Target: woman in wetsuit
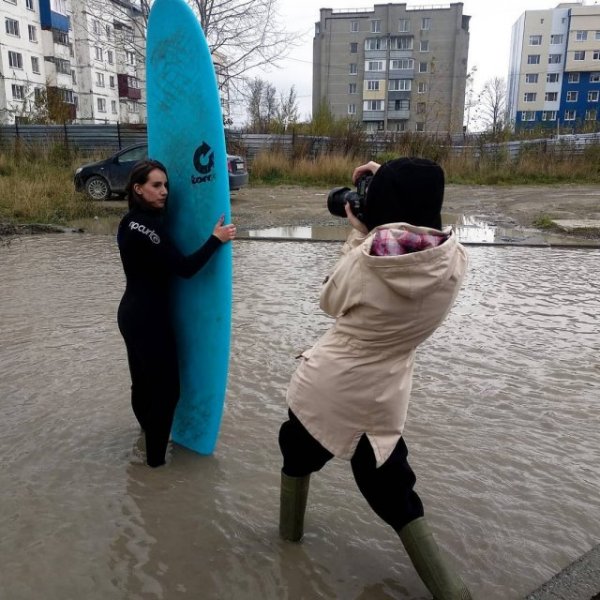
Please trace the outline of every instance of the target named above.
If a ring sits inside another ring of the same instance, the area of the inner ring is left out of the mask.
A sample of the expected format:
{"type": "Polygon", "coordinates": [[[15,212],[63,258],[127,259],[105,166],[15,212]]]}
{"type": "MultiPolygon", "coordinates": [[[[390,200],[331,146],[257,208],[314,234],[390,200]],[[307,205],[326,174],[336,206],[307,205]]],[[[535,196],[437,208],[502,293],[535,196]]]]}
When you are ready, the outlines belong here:
{"type": "Polygon", "coordinates": [[[145,160],[137,164],[132,170],[127,187],[129,210],[119,225],[117,239],[126,279],[126,288],[118,310],[118,325],[125,341],[132,382],[131,397],[133,411],[145,434],[147,464],[153,468],[163,465],[176,406],[179,398],[179,375],[175,339],[170,316],[170,282],[173,276],[190,278],[205,265],[221,245],[235,239],[236,229],[233,224],[224,225],[224,217],[220,218],[208,240],[195,252],[187,256],[182,255],[169,238],[164,228],[163,219],[168,190],[166,169],[159,161],[145,160]]]}

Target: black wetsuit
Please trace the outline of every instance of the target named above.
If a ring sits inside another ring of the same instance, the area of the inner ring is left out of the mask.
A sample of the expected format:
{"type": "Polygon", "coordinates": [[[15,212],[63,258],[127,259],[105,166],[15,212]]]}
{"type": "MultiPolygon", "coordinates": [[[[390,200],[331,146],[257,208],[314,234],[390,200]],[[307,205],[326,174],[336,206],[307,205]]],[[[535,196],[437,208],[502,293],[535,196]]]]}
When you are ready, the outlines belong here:
{"type": "Polygon", "coordinates": [[[134,413],[145,433],[147,461],[153,467],[163,465],[175,410],[179,397],[179,375],[175,339],[171,321],[170,300],[170,283],[172,276],[190,277],[204,266],[221,244],[218,238],[211,235],[201,248],[189,256],[182,255],[168,238],[163,225],[163,211],[135,208],[124,217],[119,226],[117,239],[127,282],[126,289],[118,309],[118,325],[126,344],[132,383],[131,401],[134,413]]]}

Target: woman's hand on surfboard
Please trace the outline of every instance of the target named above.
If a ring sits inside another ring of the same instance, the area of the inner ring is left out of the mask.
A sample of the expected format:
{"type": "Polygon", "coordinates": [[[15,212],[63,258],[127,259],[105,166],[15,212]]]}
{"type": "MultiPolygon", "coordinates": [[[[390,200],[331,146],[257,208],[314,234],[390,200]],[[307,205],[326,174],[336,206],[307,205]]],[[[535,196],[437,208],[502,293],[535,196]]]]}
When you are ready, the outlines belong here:
{"type": "Polygon", "coordinates": [[[213,231],[213,235],[215,236],[223,243],[230,241],[235,239],[237,230],[235,225],[231,224],[224,224],[225,215],[221,215],[213,231]]]}

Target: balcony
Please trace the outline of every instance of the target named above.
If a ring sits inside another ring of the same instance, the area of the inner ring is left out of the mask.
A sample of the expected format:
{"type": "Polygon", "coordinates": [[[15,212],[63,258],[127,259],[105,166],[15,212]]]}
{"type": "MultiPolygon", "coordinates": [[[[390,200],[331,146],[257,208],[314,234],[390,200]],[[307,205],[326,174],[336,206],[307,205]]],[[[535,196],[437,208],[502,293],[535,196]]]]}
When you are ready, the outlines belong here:
{"type": "Polygon", "coordinates": [[[132,100],[140,100],[142,95],[141,90],[137,85],[137,79],[126,74],[118,74],[118,89],[120,98],[126,98],[132,100]]]}
{"type": "Polygon", "coordinates": [[[364,111],[363,109],[363,121],[383,121],[384,119],[384,111],[364,111]]]}
{"type": "Polygon", "coordinates": [[[51,0],[41,0],[39,1],[41,27],[45,30],[54,30],[69,33],[70,21],[68,16],[59,13],[52,10],[52,4],[51,0]]]}
{"type": "Polygon", "coordinates": [[[388,120],[408,120],[410,117],[410,110],[389,110],[388,113],[388,120]]]}

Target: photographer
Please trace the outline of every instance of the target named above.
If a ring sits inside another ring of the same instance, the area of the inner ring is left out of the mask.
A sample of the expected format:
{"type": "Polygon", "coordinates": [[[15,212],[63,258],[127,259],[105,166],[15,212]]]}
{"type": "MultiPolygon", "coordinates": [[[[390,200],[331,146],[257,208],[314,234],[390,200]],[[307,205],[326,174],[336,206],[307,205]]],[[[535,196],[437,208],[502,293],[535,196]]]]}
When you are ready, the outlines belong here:
{"type": "Polygon", "coordinates": [[[322,287],[319,306],[336,321],[311,349],[305,351],[288,387],[289,420],[280,427],[279,442],[283,457],[281,480],[280,535],[288,541],[301,540],[310,474],[319,470],[334,456],[349,460],[357,485],[372,509],[398,533],[418,573],[436,600],[467,600],[472,597],[459,576],[452,571],[436,544],[424,516],[422,501],[414,490],[416,478],[407,460],[408,451],[402,436],[408,408],[416,349],[445,319],[457,296],[467,266],[467,255],[450,228],[442,230],[441,213],[444,189],[444,172],[438,164],[423,158],[398,158],[382,165],[372,162],[355,169],[353,177],[358,193],[341,187],[331,192],[327,205],[333,214],[347,216],[353,228],[342,250],[342,255],[322,287]]]}

